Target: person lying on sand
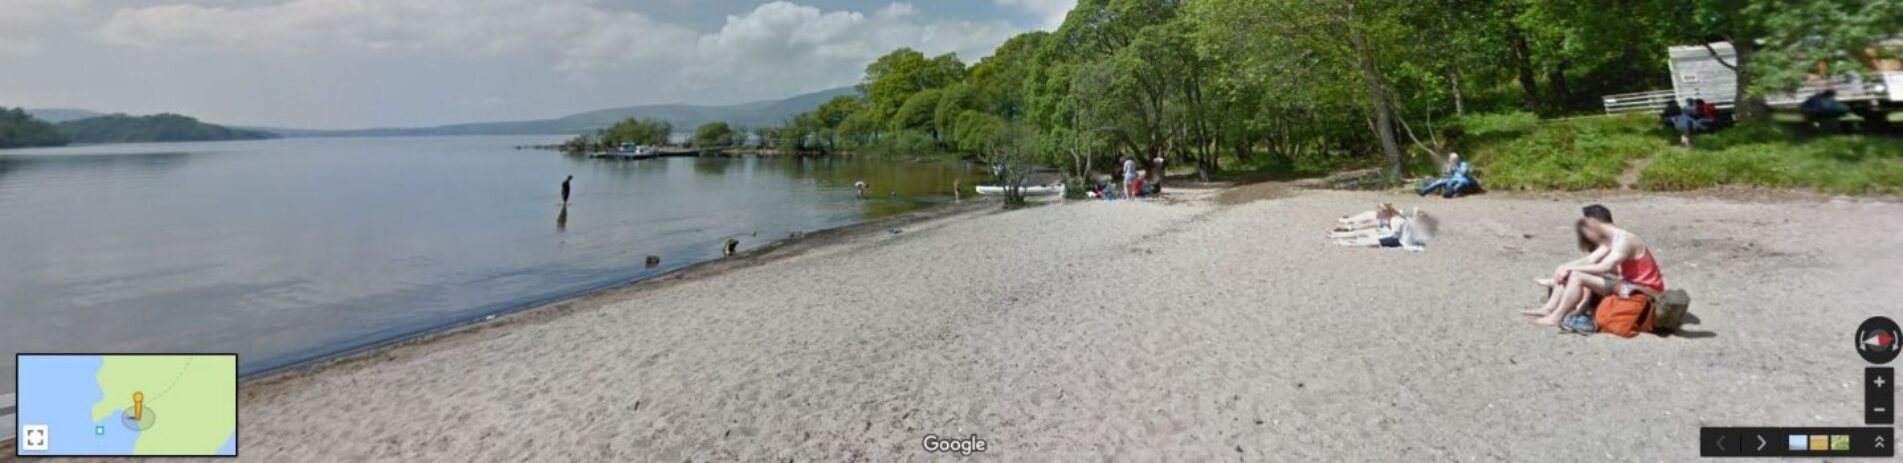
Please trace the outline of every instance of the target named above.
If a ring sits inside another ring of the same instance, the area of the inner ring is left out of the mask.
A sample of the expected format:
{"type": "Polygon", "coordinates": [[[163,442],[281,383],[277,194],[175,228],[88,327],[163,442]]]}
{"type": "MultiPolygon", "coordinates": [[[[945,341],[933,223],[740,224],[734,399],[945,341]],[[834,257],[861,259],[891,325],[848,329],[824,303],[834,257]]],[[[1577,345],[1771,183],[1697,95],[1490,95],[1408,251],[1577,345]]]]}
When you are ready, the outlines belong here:
{"type": "Polygon", "coordinates": [[[1389,219],[1390,226],[1386,228],[1365,229],[1343,232],[1331,232],[1328,236],[1341,246],[1350,247],[1406,248],[1415,251],[1423,251],[1427,241],[1437,226],[1437,219],[1415,209],[1411,214],[1394,216],[1389,219]]]}
{"type": "Polygon", "coordinates": [[[1580,310],[1580,300],[1586,297],[1587,291],[1601,295],[1616,293],[1623,295],[1630,294],[1636,286],[1662,293],[1666,287],[1653,253],[1640,237],[1597,218],[1588,217],[1580,220],[1576,226],[1588,240],[1608,248],[1607,256],[1589,264],[1564,266],[1564,286],[1550,295],[1547,302],[1540,307],[1522,312],[1535,318],[1534,323],[1547,326],[1556,326],[1567,316],[1580,310]]]}
{"type": "Polygon", "coordinates": [[[1350,232],[1362,230],[1391,228],[1388,220],[1399,215],[1402,213],[1390,203],[1381,203],[1373,210],[1350,216],[1345,216],[1338,219],[1338,225],[1331,231],[1338,232],[1350,232]]]}

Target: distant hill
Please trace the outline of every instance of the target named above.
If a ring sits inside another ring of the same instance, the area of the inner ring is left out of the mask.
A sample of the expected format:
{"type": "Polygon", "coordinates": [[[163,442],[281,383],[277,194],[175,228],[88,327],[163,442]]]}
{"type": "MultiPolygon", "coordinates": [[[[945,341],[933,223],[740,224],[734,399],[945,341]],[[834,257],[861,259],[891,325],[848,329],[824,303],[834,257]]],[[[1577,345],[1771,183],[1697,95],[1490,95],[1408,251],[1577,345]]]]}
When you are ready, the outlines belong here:
{"type": "Polygon", "coordinates": [[[272,128],[254,128],[289,137],[396,136],[542,134],[579,134],[591,132],[628,118],[655,118],[669,121],[677,131],[687,132],[704,123],[723,121],[738,127],[759,127],[779,124],[795,115],[810,111],[836,96],[857,94],[853,87],[844,87],[782,99],[720,106],[673,104],[636,106],[598,110],[552,119],[462,124],[422,128],[393,128],[331,131],[272,128]]]}
{"type": "Polygon", "coordinates": [[[51,123],[56,123],[104,116],[107,114],[81,109],[59,108],[43,108],[39,109],[27,109],[26,112],[36,118],[51,123]]]}
{"type": "Polygon", "coordinates": [[[74,143],[120,143],[198,141],[248,140],[279,138],[277,134],[262,131],[239,129],[204,123],[190,117],[174,114],[160,114],[144,116],[131,116],[122,114],[64,121],[53,125],[74,143]]]}

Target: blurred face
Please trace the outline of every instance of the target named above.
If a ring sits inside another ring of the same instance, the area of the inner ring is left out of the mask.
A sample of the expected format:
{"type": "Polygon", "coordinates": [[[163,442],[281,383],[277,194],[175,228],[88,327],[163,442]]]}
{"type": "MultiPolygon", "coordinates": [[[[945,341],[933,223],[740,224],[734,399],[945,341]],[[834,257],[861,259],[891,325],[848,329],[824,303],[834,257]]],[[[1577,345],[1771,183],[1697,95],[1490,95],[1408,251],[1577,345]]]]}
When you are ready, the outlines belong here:
{"type": "Polygon", "coordinates": [[[1595,220],[1589,220],[1579,225],[1579,233],[1589,241],[1599,244],[1606,244],[1606,234],[1603,229],[1603,225],[1595,220]]]}

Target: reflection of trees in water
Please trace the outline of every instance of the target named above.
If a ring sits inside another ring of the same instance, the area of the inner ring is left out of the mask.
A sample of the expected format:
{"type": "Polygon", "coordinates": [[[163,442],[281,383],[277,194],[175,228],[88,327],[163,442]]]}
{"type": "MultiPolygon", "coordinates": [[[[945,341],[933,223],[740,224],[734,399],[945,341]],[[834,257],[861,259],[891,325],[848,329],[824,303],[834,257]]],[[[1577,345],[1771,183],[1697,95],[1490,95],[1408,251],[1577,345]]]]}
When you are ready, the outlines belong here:
{"type": "Polygon", "coordinates": [[[698,176],[709,177],[721,177],[725,176],[747,160],[739,158],[700,158],[693,160],[692,164],[693,170],[698,176]]]}
{"type": "Polygon", "coordinates": [[[820,158],[786,159],[772,159],[797,178],[809,178],[822,187],[845,189],[862,180],[869,184],[870,194],[875,198],[885,198],[895,192],[901,196],[950,196],[952,187],[955,183],[968,190],[988,176],[966,161],[921,161],[855,158],[820,158]]]}
{"type": "Polygon", "coordinates": [[[160,153],[96,154],[52,155],[0,155],[0,179],[9,175],[40,171],[64,172],[69,171],[85,171],[89,173],[122,169],[151,172],[175,169],[183,165],[192,154],[181,152],[160,153]]]}

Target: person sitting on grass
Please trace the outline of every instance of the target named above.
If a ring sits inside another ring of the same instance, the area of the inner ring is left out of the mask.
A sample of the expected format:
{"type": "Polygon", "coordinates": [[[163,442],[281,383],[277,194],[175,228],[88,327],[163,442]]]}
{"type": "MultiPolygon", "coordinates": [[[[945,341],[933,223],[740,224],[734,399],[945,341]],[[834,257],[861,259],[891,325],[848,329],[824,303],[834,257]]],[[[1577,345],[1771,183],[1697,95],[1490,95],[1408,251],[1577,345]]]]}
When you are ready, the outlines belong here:
{"type": "Polygon", "coordinates": [[[1567,317],[1582,309],[1581,299],[1587,297],[1588,293],[1600,295],[1618,294],[1623,296],[1642,289],[1658,293],[1665,291],[1664,280],[1651,249],[1641,238],[1608,222],[1589,217],[1578,220],[1576,227],[1582,236],[1593,243],[1607,248],[1607,254],[1597,261],[1585,264],[1562,266],[1564,284],[1552,293],[1541,307],[1523,311],[1526,316],[1535,317],[1534,323],[1546,326],[1557,326],[1567,317]]]}
{"type": "Polygon", "coordinates": [[[1418,192],[1421,197],[1439,191],[1444,198],[1452,198],[1469,192],[1479,186],[1470,174],[1471,170],[1469,163],[1463,161],[1458,153],[1449,153],[1446,168],[1443,176],[1424,185],[1418,192]]]}
{"type": "Polygon", "coordinates": [[[1836,99],[1837,95],[1834,89],[1826,89],[1807,98],[1800,104],[1799,109],[1807,124],[1815,125],[1820,128],[1826,133],[1838,133],[1842,132],[1840,120],[1851,112],[1850,107],[1836,99]]]}

